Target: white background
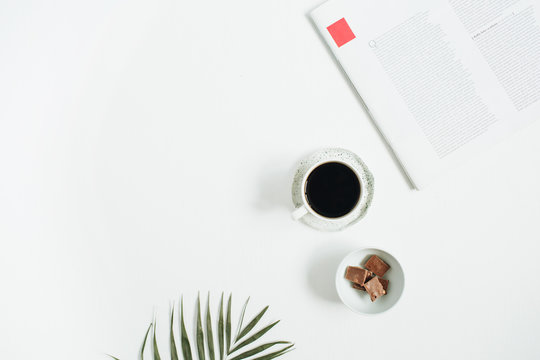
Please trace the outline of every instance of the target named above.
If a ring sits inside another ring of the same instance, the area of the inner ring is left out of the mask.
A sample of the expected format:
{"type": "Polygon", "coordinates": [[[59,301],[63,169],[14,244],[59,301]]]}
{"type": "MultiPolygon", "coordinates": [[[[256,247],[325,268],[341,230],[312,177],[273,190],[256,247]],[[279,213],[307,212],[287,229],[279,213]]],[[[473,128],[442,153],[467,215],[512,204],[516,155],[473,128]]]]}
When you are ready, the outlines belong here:
{"type": "Polygon", "coordinates": [[[241,301],[251,294],[249,317],[266,303],[271,305],[267,320],[283,319],[269,337],[296,341],[296,349],[287,359],[509,359],[538,359],[540,355],[540,240],[540,121],[472,160],[422,192],[412,191],[355,94],[306,15],[319,1],[216,1],[142,0],[49,1],[2,0],[0,10],[0,359],[105,359],[104,352],[126,359],[135,359],[146,327],[156,313],[162,357],[168,359],[167,319],[170,303],[184,293],[188,312],[192,313],[197,291],[213,291],[213,309],[222,290],[234,292],[236,314],[241,301]],[[345,147],[360,155],[376,176],[374,204],[364,221],[338,234],[319,233],[291,220],[290,186],[295,163],[310,152],[327,145],[345,147]],[[356,316],[340,303],[333,288],[334,269],[345,254],[366,244],[384,248],[396,256],[404,267],[407,285],[401,302],[389,312],[375,317],[356,316]]]}

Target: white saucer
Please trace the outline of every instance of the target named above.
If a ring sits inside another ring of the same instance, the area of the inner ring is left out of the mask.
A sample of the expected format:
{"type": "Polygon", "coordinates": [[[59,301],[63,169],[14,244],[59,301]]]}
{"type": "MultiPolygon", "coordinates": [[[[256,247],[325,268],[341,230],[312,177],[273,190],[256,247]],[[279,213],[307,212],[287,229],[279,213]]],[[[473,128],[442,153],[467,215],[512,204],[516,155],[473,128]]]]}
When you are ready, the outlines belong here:
{"type": "Polygon", "coordinates": [[[355,208],[347,215],[343,217],[334,219],[324,218],[311,213],[308,213],[298,220],[311,227],[323,231],[339,231],[357,222],[365,216],[372,202],[374,190],[374,179],[372,174],[362,160],[355,154],[349,150],[338,148],[326,148],[318,151],[301,161],[300,162],[294,177],[292,188],[292,197],[295,208],[303,205],[304,181],[307,174],[315,165],[331,161],[341,162],[352,168],[359,177],[362,188],[359,202],[355,208]]]}
{"type": "Polygon", "coordinates": [[[336,288],[339,296],[343,303],[356,313],[371,315],[378,314],[386,311],[393,307],[399,300],[403,292],[405,283],[404,272],[399,262],[390,254],[382,250],[374,248],[364,248],[348,254],[342,261],[338,267],[336,275],[336,288]],[[348,266],[363,266],[371,255],[376,255],[389,265],[390,269],[386,273],[383,278],[388,279],[389,283],[386,295],[379,298],[374,302],[371,302],[370,297],[365,291],[361,291],[353,288],[351,282],[345,279],[345,273],[348,266]]]}

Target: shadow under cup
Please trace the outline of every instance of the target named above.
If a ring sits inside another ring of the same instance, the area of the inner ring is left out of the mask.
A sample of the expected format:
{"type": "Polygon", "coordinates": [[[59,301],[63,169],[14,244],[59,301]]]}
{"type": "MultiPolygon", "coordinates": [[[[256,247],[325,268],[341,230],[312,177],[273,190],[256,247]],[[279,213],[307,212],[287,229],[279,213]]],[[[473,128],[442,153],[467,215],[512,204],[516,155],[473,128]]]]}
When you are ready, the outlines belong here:
{"type": "Polygon", "coordinates": [[[350,213],[357,205],[360,200],[361,194],[361,185],[359,177],[353,169],[343,163],[335,161],[331,161],[320,164],[313,169],[307,177],[304,190],[307,203],[315,213],[323,217],[333,219],[340,218],[350,213]]]}

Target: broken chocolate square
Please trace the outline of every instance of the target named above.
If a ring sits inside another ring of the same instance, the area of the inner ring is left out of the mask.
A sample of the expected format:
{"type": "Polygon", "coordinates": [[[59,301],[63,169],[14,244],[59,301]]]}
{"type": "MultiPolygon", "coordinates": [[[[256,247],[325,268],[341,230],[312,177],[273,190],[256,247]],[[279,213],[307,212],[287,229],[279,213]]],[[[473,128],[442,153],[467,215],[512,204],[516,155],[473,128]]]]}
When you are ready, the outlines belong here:
{"type": "Polygon", "coordinates": [[[352,287],[355,289],[363,291],[366,291],[365,287],[363,285],[355,284],[357,283],[352,283],[352,287]]]}
{"type": "Polygon", "coordinates": [[[365,282],[369,281],[370,280],[374,277],[375,277],[375,274],[371,271],[368,270],[368,274],[367,274],[365,282]]]}
{"type": "Polygon", "coordinates": [[[382,278],[378,278],[379,282],[382,284],[383,288],[385,291],[386,293],[388,289],[389,280],[382,278]]]}
{"type": "Polygon", "coordinates": [[[366,269],[370,270],[378,276],[381,277],[390,269],[390,266],[388,265],[376,255],[372,255],[368,260],[365,265],[366,269]]]}
{"type": "Polygon", "coordinates": [[[381,279],[376,277],[364,284],[364,286],[367,292],[370,296],[372,302],[373,302],[378,298],[381,296],[386,294],[386,292],[383,287],[382,283],[379,280],[381,279]]]}
{"type": "Polygon", "coordinates": [[[349,266],[348,266],[346,271],[345,278],[348,280],[352,282],[360,285],[364,285],[364,283],[368,274],[368,271],[359,267],[349,266]]]}

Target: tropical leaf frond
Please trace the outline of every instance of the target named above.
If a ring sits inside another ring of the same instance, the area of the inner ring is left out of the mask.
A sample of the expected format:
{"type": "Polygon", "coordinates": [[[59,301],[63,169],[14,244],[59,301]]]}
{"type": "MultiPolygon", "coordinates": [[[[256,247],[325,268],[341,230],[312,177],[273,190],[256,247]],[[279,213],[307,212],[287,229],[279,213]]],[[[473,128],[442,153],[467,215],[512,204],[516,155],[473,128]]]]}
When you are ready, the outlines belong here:
{"type": "Polygon", "coordinates": [[[248,325],[240,332],[238,336],[237,341],[241,339],[251,331],[257,324],[261,319],[266,312],[270,306],[266,306],[260,313],[256,315],[248,325]]]}
{"type": "Polygon", "coordinates": [[[161,360],[161,359],[158,348],[156,337],[156,322],[154,319],[153,334],[153,359],[156,360],[161,360]]]}
{"type": "Polygon", "coordinates": [[[222,293],[219,307],[218,320],[218,339],[220,354],[220,360],[224,360],[225,358],[224,333],[225,333],[224,329],[225,329],[224,323],[223,310],[223,302],[224,294],[222,293]]]}
{"type": "Polygon", "coordinates": [[[206,312],[206,339],[209,352],[209,356],[210,360],[215,360],[214,341],[213,333],[212,328],[212,324],[210,306],[210,293],[208,293],[207,305],[206,312]]]}
{"type": "Polygon", "coordinates": [[[265,334],[276,325],[279,323],[279,320],[265,327],[249,337],[233,348],[229,353],[229,354],[234,352],[252,343],[261,337],[265,334]]]}
{"type": "Polygon", "coordinates": [[[184,360],[192,360],[192,356],[191,347],[185,325],[184,318],[183,298],[182,296],[181,303],[181,315],[180,320],[181,334],[181,338],[182,352],[184,360]]]}
{"type": "Polygon", "coordinates": [[[148,328],[145,335],[141,349],[139,355],[140,360],[144,360],[144,353],[148,337],[151,329],[153,325],[153,323],[151,323],[148,328]]]}
{"type": "Polygon", "coordinates": [[[197,348],[199,360],[205,360],[204,334],[203,332],[202,325],[201,313],[200,298],[200,294],[197,299],[197,321],[196,328],[197,348]]]}
{"type": "MultiPolygon", "coordinates": [[[[276,341],[259,344],[254,344],[252,348],[239,353],[241,349],[257,341],[278,324],[279,320],[272,323],[258,330],[254,330],[268,310],[268,305],[259,311],[251,321],[244,326],[244,319],[250,298],[248,297],[242,308],[237,328],[233,336],[232,331],[232,294],[229,294],[226,306],[224,302],[225,294],[221,293],[217,316],[217,332],[214,333],[210,303],[210,293],[208,293],[206,308],[206,312],[203,317],[201,306],[200,293],[197,297],[195,324],[195,335],[194,350],[198,360],[215,360],[219,356],[219,360],[271,360],[284,355],[294,349],[294,344],[288,341],[276,341]],[[272,352],[268,352],[276,349],[279,345],[284,346],[280,349],[272,352]],[[219,349],[214,349],[217,343],[219,349]]],[[[179,302],[179,345],[177,346],[176,337],[174,329],[175,305],[171,307],[169,327],[170,360],[193,360],[193,355],[188,333],[186,329],[183,295],[179,302]],[[180,358],[178,346],[180,347],[182,356],[180,358]]],[[[161,360],[161,356],[158,348],[157,323],[155,319],[147,328],[139,354],[139,359],[144,360],[145,351],[147,343],[151,341],[151,359],[156,360],[161,360]],[[149,340],[151,329],[153,331],[149,340]]],[[[114,360],[120,359],[111,355],[106,355],[114,360]]]]}
{"type": "Polygon", "coordinates": [[[178,355],[178,353],[175,341],[174,334],[173,323],[174,325],[174,305],[171,310],[170,329],[170,344],[171,360],[179,360],[178,355]]]}

